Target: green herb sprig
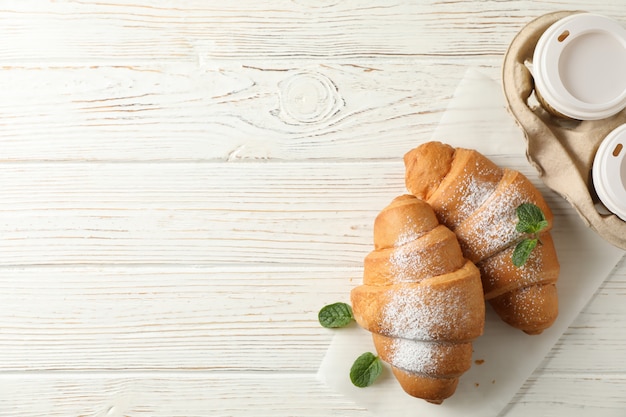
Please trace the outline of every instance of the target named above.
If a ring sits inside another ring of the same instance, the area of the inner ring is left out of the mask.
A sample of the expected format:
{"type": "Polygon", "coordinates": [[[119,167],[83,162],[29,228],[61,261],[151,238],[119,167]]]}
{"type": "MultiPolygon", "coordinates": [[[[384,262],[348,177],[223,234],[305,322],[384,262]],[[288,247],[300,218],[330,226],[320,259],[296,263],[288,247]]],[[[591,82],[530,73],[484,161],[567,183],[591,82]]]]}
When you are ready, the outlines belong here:
{"type": "Polygon", "coordinates": [[[351,368],[350,375],[351,382],[356,386],[362,388],[372,385],[382,372],[383,368],[381,359],[376,355],[370,352],[365,352],[356,359],[351,368]]]}
{"type": "Polygon", "coordinates": [[[341,302],[325,305],[318,313],[318,320],[323,327],[330,328],[338,328],[347,326],[354,319],[352,309],[348,304],[341,302]]]}
{"type": "MultiPolygon", "coordinates": [[[[352,383],[356,386],[361,388],[371,386],[382,372],[383,368],[382,360],[376,355],[370,352],[365,352],[356,359],[351,367],[349,376],[352,383]]],[[[323,307],[318,314],[318,321],[323,327],[330,328],[339,328],[347,326],[354,320],[353,312],[351,306],[342,302],[337,302],[323,307]]]]}
{"type": "Polygon", "coordinates": [[[518,222],[516,226],[517,231],[526,235],[516,246],[512,255],[512,261],[515,266],[520,267],[524,265],[530,256],[531,252],[535,249],[538,244],[541,244],[539,237],[540,232],[544,230],[549,225],[542,210],[534,204],[530,203],[524,203],[517,207],[516,212],[518,218],[518,222]]]}

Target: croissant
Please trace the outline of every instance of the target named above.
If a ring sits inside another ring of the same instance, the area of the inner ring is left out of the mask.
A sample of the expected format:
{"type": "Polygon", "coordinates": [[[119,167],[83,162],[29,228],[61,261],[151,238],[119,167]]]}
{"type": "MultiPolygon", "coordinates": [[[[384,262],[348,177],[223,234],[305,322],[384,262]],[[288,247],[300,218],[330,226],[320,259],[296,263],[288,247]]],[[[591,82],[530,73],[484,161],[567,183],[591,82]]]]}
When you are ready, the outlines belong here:
{"type": "Polygon", "coordinates": [[[380,358],[391,365],[395,377],[408,394],[435,403],[440,403],[454,393],[460,376],[471,367],[472,341],[484,332],[485,308],[479,270],[471,261],[464,259],[456,236],[447,227],[440,225],[432,208],[425,202],[413,196],[404,195],[396,198],[378,214],[374,223],[374,250],[367,255],[364,261],[363,284],[351,290],[351,300],[354,316],[358,324],[372,333],[375,346],[380,358]]]}
{"type": "Polygon", "coordinates": [[[484,295],[498,315],[508,324],[529,334],[539,334],[554,323],[558,314],[558,301],[556,283],[560,268],[550,230],[553,223],[553,214],[540,193],[524,175],[511,169],[501,168],[475,150],[456,148],[437,142],[428,142],[410,151],[404,156],[406,186],[410,193],[428,202],[433,208],[440,222],[448,227],[456,234],[465,257],[474,262],[480,269],[484,295]],[[512,262],[513,249],[524,235],[515,229],[517,220],[516,207],[527,202],[536,204],[543,212],[549,225],[539,235],[540,242],[522,267],[515,267],[512,262]]]}

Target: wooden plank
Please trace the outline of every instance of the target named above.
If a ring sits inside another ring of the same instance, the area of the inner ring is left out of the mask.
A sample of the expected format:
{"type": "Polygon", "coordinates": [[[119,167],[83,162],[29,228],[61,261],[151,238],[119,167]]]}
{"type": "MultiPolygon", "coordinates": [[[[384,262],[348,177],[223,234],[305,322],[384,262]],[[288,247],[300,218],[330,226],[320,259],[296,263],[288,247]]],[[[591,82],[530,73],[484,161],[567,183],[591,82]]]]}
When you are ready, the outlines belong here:
{"type": "Polygon", "coordinates": [[[279,58],[311,58],[324,59],[334,57],[350,59],[378,57],[453,56],[499,55],[504,52],[514,34],[533,17],[559,9],[582,9],[610,15],[617,19],[626,20],[626,13],[618,0],[603,0],[592,3],[582,0],[561,0],[545,3],[521,1],[493,2],[398,2],[372,1],[365,4],[357,1],[313,0],[273,1],[270,5],[253,0],[240,0],[236,2],[204,1],[177,2],[173,0],[154,2],[148,0],[95,2],[43,2],[15,0],[4,2],[0,15],[0,62],[9,63],[40,62],[87,62],[96,63],[101,61],[134,62],[145,60],[182,60],[190,62],[214,59],[250,57],[279,58]]]}
{"type": "Polygon", "coordinates": [[[501,415],[508,417],[526,417],[530,415],[539,415],[547,417],[585,417],[591,415],[606,417],[622,417],[626,408],[626,401],[623,394],[626,389],[626,379],[623,375],[607,374],[542,374],[534,376],[527,381],[510,405],[501,415]]]}
{"type": "MultiPolygon", "coordinates": [[[[37,161],[61,160],[118,161],[213,160],[234,161],[252,159],[300,160],[305,159],[368,159],[399,158],[417,142],[431,136],[457,85],[466,73],[468,62],[423,59],[404,63],[371,61],[358,64],[335,62],[313,63],[253,61],[246,62],[214,61],[201,65],[186,63],[161,63],[132,66],[65,66],[35,65],[22,67],[5,66],[0,71],[0,160],[37,161]]],[[[500,59],[493,59],[481,70],[498,80],[500,59]]]]}
{"type": "Polygon", "coordinates": [[[167,268],[159,267],[115,268],[90,267],[84,268],[1,268],[0,276],[0,372],[54,370],[73,371],[176,370],[317,371],[334,332],[320,327],[316,314],[323,305],[337,301],[349,301],[349,292],[354,280],[360,279],[360,269],[285,268],[264,270],[258,266],[246,268],[167,268]]]}
{"type": "Polygon", "coordinates": [[[325,417],[329,415],[362,416],[368,415],[363,409],[350,403],[315,380],[312,375],[273,373],[254,374],[236,373],[207,374],[203,373],[188,373],[184,374],[148,374],[140,377],[87,375],[20,375],[0,376],[0,415],[15,417],[38,416],[44,415],[52,417],[81,416],[113,417],[168,416],[202,417],[209,416],[239,416],[252,415],[260,417],[291,416],[314,417],[325,417]]]}
{"type": "MultiPolygon", "coordinates": [[[[396,196],[405,193],[403,163],[399,160],[361,162],[225,163],[5,163],[0,171],[0,265],[89,264],[199,264],[203,265],[246,264],[357,266],[371,249],[373,221],[378,212],[396,196]]],[[[533,168],[521,156],[495,159],[501,164],[530,172],[533,168]]],[[[556,212],[566,203],[547,191],[546,196],[556,212]]]]}
{"type": "Polygon", "coordinates": [[[356,265],[369,250],[372,223],[377,211],[403,190],[403,167],[397,162],[245,164],[213,163],[131,164],[56,163],[6,164],[0,172],[0,189],[4,190],[0,204],[0,265],[112,263],[205,264],[220,265],[227,264],[356,265]]]}
{"type": "MultiPolygon", "coordinates": [[[[196,375],[189,373],[182,375],[155,374],[151,375],[83,375],[79,374],[59,375],[0,375],[0,414],[13,417],[21,417],[45,415],[50,417],[74,415],[79,416],[117,417],[128,416],[180,416],[191,417],[218,416],[288,416],[317,417],[336,415],[350,417],[371,415],[364,409],[333,392],[315,380],[312,375],[275,373],[249,374],[244,373],[206,374],[196,375]]],[[[626,404],[623,393],[626,388],[626,378],[612,375],[580,376],[547,375],[534,377],[527,382],[504,415],[511,417],[538,415],[549,417],[585,417],[592,415],[607,417],[622,417],[626,404]]],[[[366,389],[376,395],[375,385],[366,389]]]]}
{"type": "MultiPolygon", "coordinates": [[[[196,266],[182,267],[54,267],[0,268],[0,372],[73,371],[263,371],[316,372],[336,330],[322,329],[317,322],[317,313],[322,306],[337,301],[349,302],[349,290],[360,283],[362,271],[360,267],[339,268],[301,267],[267,267],[258,265],[209,268],[196,266]]],[[[613,374],[617,370],[626,369],[626,316],[622,300],[626,281],[626,262],[622,262],[616,271],[548,355],[539,373],[558,374],[613,374]]]]}

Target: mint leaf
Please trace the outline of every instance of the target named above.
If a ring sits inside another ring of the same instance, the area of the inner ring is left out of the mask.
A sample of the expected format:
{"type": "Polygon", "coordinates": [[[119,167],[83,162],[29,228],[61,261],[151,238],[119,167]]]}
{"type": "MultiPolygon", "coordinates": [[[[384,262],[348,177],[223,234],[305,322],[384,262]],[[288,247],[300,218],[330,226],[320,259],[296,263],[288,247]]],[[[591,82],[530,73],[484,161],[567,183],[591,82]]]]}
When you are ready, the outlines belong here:
{"type": "Polygon", "coordinates": [[[359,356],[352,365],[350,372],[350,379],[355,386],[363,388],[369,386],[374,383],[374,382],[382,372],[382,362],[379,357],[370,352],[366,352],[359,356]]]}
{"type": "Polygon", "coordinates": [[[548,223],[542,210],[534,204],[530,203],[524,203],[517,207],[516,212],[519,220],[516,226],[516,230],[521,233],[526,233],[533,234],[537,233],[548,226],[548,223]]]}
{"type": "Polygon", "coordinates": [[[519,242],[516,246],[513,252],[512,257],[512,261],[515,266],[520,267],[525,264],[530,255],[532,251],[538,244],[539,240],[535,238],[536,239],[525,239],[519,242]]]}
{"type": "Polygon", "coordinates": [[[524,203],[516,208],[516,213],[518,217],[518,222],[516,226],[516,230],[527,235],[525,239],[519,242],[515,248],[512,257],[512,261],[515,266],[519,267],[525,264],[533,249],[541,242],[539,239],[539,233],[549,225],[542,210],[536,205],[532,203],[524,203]]]}
{"type": "Polygon", "coordinates": [[[327,305],[320,310],[318,314],[318,320],[323,327],[330,328],[346,327],[353,319],[353,313],[351,307],[345,303],[339,302],[333,304],[327,305]]]}

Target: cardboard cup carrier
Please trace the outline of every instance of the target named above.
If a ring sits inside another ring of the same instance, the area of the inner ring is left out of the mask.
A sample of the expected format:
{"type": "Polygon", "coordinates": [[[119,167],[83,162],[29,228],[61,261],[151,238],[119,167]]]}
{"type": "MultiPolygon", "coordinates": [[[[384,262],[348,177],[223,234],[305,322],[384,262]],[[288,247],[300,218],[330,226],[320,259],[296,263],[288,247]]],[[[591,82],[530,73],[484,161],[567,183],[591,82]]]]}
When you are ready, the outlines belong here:
{"type": "Polygon", "coordinates": [[[561,11],[541,16],[527,24],[512,41],[504,58],[502,78],[507,108],[523,131],[527,142],[527,157],[547,186],[561,195],[574,207],[588,226],[609,242],[626,250],[626,28],[616,21],[608,17],[577,11],[561,11]]]}

